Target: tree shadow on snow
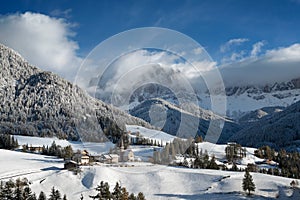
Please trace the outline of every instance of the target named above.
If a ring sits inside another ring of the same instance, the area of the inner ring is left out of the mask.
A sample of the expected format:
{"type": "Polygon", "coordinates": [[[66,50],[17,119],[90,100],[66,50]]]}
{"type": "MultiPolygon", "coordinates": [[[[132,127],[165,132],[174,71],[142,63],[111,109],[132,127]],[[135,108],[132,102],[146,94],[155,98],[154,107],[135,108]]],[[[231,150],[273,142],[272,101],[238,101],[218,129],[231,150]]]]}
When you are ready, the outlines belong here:
{"type": "Polygon", "coordinates": [[[244,194],[237,192],[234,192],[230,193],[214,193],[196,194],[190,194],[192,195],[186,194],[154,194],[157,196],[166,198],[170,199],[174,198],[190,200],[200,200],[205,199],[205,200],[209,199],[216,200],[222,199],[222,200],[226,199],[235,200],[243,199],[243,200],[247,199],[264,200],[269,199],[273,199],[273,198],[256,195],[247,196],[244,194]]]}
{"type": "Polygon", "coordinates": [[[43,171],[56,171],[64,169],[62,168],[58,168],[60,167],[51,166],[53,167],[49,167],[41,169],[43,171]]]}

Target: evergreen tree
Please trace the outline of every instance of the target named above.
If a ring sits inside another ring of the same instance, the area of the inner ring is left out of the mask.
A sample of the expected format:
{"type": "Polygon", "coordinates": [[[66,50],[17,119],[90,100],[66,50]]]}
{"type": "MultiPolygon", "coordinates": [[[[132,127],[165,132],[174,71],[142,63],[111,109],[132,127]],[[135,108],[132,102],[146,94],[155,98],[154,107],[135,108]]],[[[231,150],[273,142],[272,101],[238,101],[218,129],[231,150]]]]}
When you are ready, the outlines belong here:
{"type": "Polygon", "coordinates": [[[209,162],[208,168],[211,169],[219,169],[219,167],[216,162],[214,154],[209,162]]]}
{"type": "Polygon", "coordinates": [[[189,164],[186,157],[184,157],[183,166],[185,167],[189,167],[189,164]]]}
{"type": "Polygon", "coordinates": [[[109,188],[109,184],[106,182],[105,182],[103,190],[103,195],[104,199],[111,199],[111,194],[109,188]]]}
{"type": "Polygon", "coordinates": [[[15,200],[22,200],[22,192],[23,194],[22,184],[20,180],[21,179],[17,179],[15,185],[16,189],[15,187],[14,196],[15,200]]]}
{"type": "Polygon", "coordinates": [[[139,200],[146,200],[144,194],[141,192],[139,192],[136,199],[139,200]]]}
{"type": "Polygon", "coordinates": [[[128,200],[129,196],[129,194],[124,186],[121,190],[121,196],[120,200],[128,200]]]}
{"type": "Polygon", "coordinates": [[[84,198],[82,194],[81,193],[80,200],[84,200],[84,198]]]}
{"type": "Polygon", "coordinates": [[[122,192],[121,187],[118,182],[117,182],[112,193],[113,200],[114,199],[119,200],[121,198],[122,192]]]}
{"type": "Polygon", "coordinates": [[[57,190],[55,192],[55,200],[61,200],[62,199],[61,196],[60,192],[57,190]]]}
{"type": "Polygon", "coordinates": [[[251,193],[251,191],[255,191],[255,185],[252,177],[251,174],[250,174],[248,169],[246,169],[244,176],[243,182],[242,183],[243,189],[244,191],[248,191],[248,195],[252,194],[251,193]]]}
{"type": "Polygon", "coordinates": [[[2,199],[9,200],[13,200],[13,188],[15,187],[15,183],[11,180],[7,181],[9,182],[6,182],[4,187],[2,191],[3,191],[3,196],[4,198],[2,199]]]}
{"type": "Polygon", "coordinates": [[[33,194],[29,186],[26,186],[23,191],[22,198],[22,199],[27,200],[32,200],[36,199],[35,194],[33,194]]]}
{"type": "Polygon", "coordinates": [[[48,200],[61,200],[62,199],[61,196],[60,192],[57,190],[56,191],[54,187],[52,187],[50,195],[48,200]]]}
{"type": "Polygon", "coordinates": [[[0,199],[4,199],[4,191],[3,193],[4,187],[4,182],[2,181],[0,181],[0,199]]]}
{"type": "Polygon", "coordinates": [[[136,198],[134,194],[132,193],[131,193],[128,198],[128,200],[136,200],[136,198]]]}
{"type": "Polygon", "coordinates": [[[44,192],[42,190],[39,195],[38,200],[46,200],[46,196],[44,192]]]}
{"type": "Polygon", "coordinates": [[[63,154],[63,158],[66,159],[71,159],[72,158],[74,153],[73,152],[72,146],[71,145],[67,145],[69,146],[64,147],[63,151],[64,153],[63,154]]]}

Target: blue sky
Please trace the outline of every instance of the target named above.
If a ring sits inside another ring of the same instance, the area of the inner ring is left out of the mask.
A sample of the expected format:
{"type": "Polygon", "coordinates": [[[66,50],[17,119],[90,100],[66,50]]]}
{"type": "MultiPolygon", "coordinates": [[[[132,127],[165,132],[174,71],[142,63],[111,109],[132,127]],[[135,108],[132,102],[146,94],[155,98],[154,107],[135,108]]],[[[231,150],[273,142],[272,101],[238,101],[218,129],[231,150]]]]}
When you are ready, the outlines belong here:
{"type": "MultiPolygon", "coordinates": [[[[48,23],[49,27],[60,27],[56,30],[47,29],[49,33],[60,34],[56,38],[60,38],[70,50],[64,54],[79,58],[84,57],[100,42],[120,32],[133,28],[153,26],[168,28],[181,32],[194,39],[202,45],[217,63],[234,62],[253,55],[257,56],[275,48],[287,47],[300,42],[300,0],[213,0],[175,1],[171,0],[159,1],[142,0],[136,1],[94,1],[90,0],[82,1],[53,0],[49,1],[39,0],[3,1],[0,10],[0,42],[12,47],[24,54],[28,54],[29,50],[16,43],[15,37],[19,38],[16,32],[14,37],[10,34],[14,29],[21,34],[26,22],[18,27],[11,25],[25,18],[41,18],[48,23]],[[23,16],[26,12],[31,14],[23,16]],[[50,24],[49,20],[55,22],[50,24]],[[8,16],[18,16],[13,18],[8,16]],[[5,33],[4,29],[9,31],[5,33]]],[[[35,36],[29,35],[25,40],[34,40],[35,36]]],[[[30,57],[37,57],[33,55],[24,55],[30,57]]],[[[39,65],[39,61],[33,64],[39,65]]]]}

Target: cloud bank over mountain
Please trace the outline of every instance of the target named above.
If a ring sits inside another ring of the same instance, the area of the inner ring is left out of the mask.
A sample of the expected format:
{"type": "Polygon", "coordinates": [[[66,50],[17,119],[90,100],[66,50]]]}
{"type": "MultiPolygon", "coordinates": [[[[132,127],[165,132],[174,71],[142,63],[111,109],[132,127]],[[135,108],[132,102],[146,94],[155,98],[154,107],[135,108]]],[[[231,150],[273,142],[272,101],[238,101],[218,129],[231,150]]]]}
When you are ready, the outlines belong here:
{"type": "Polygon", "coordinates": [[[52,71],[70,80],[74,77],[74,73],[81,62],[81,58],[77,56],[76,52],[79,48],[77,42],[71,39],[75,33],[71,30],[75,25],[62,18],[56,18],[46,15],[38,13],[26,12],[22,14],[18,13],[0,16],[0,42],[16,50],[22,55],[31,63],[45,70],[52,71]]]}
{"type": "Polygon", "coordinates": [[[268,50],[263,55],[254,57],[250,56],[241,60],[240,61],[224,65],[219,68],[220,70],[226,85],[250,85],[248,84],[256,85],[260,85],[271,84],[275,82],[281,82],[288,81],[292,79],[300,77],[300,44],[294,44],[287,47],[281,47],[276,49],[268,50]]]}
{"type": "MultiPolygon", "coordinates": [[[[120,78],[128,76],[128,73],[133,72],[138,68],[139,74],[138,76],[130,76],[132,79],[139,76],[144,73],[151,73],[151,67],[156,66],[152,69],[157,71],[157,65],[164,69],[164,73],[179,74],[186,80],[195,85],[204,80],[200,76],[209,76],[211,70],[217,66],[221,73],[226,85],[262,85],[276,82],[287,81],[300,76],[300,44],[296,43],[289,46],[263,51],[266,41],[259,41],[252,44],[252,49],[248,50],[241,50],[244,44],[249,44],[252,42],[247,38],[234,38],[219,47],[221,52],[232,53],[230,57],[224,57],[224,62],[220,64],[216,62],[189,63],[183,61],[186,55],[183,53],[181,58],[166,52],[158,51],[140,50],[126,55],[122,55],[114,61],[109,72],[106,72],[105,84],[110,90],[114,88],[120,78]],[[197,70],[193,70],[191,65],[198,66],[197,70]],[[234,49],[238,47],[239,51],[234,49]]],[[[45,70],[52,71],[69,80],[73,81],[82,60],[77,54],[80,48],[78,44],[72,37],[76,34],[73,30],[75,25],[71,23],[67,19],[48,16],[44,14],[28,12],[0,16],[0,42],[14,49],[24,56],[29,62],[45,70]]],[[[194,55],[200,54],[204,49],[195,49],[194,55]]]]}

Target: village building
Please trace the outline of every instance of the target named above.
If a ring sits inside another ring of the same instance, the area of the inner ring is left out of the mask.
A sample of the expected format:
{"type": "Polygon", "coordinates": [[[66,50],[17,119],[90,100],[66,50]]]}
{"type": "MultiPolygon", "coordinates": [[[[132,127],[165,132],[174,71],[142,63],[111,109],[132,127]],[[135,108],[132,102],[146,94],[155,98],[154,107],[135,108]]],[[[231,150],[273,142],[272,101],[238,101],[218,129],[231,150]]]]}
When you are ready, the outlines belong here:
{"type": "Polygon", "coordinates": [[[122,162],[133,162],[135,158],[134,159],[134,154],[132,150],[130,149],[125,150],[124,147],[123,141],[121,139],[121,146],[119,152],[119,161],[122,162]]]}
{"type": "Polygon", "coordinates": [[[130,149],[129,150],[125,150],[121,152],[120,153],[120,161],[123,162],[133,162],[135,159],[133,151],[130,149]]]}
{"type": "Polygon", "coordinates": [[[28,149],[30,152],[41,153],[43,149],[43,147],[34,145],[30,145],[28,148],[28,149]]]}
{"type": "Polygon", "coordinates": [[[90,162],[90,158],[89,154],[86,150],[82,150],[84,151],[74,153],[73,159],[71,159],[79,164],[84,165],[88,165],[90,162]]]}
{"type": "Polygon", "coordinates": [[[101,162],[107,164],[114,164],[118,163],[119,159],[119,155],[115,154],[102,154],[100,158],[99,157],[99,162],[101,162]]]}
{"type": "Polygon", "coordinates": [[[68,161],[65,161],[64,165],[64,169],[70,170],[78,168],[78,164],[74,161],[70,160],[66,160],[68,161]]]}

